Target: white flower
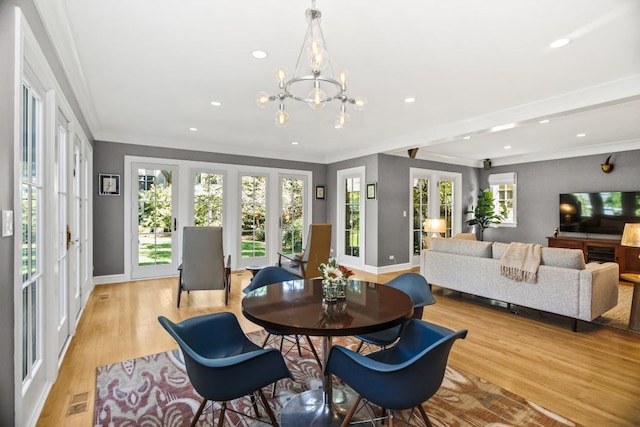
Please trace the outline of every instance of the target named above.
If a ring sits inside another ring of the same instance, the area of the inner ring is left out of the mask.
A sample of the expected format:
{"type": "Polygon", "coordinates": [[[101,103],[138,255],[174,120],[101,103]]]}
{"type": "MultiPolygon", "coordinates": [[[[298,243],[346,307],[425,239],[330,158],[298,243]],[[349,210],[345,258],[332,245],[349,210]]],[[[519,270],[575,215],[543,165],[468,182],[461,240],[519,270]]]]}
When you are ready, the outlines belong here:
{"type": "Polygon", "coordinates": [[[342,279],[343,274],[342,273],[339,268],[332,266],[327,266],[324,271],[324,277],[329,280],[333,281],[342,279]]]}

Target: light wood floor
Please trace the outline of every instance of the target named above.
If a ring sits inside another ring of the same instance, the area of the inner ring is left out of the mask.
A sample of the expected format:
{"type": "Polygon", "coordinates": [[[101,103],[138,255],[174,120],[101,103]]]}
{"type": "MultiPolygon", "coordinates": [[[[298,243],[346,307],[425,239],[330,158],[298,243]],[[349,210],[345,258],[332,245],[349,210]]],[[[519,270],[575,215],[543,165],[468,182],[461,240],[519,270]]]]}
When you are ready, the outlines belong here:
{"type": "MultiPolygon", "coordinates": [[[[425,309],[424,318],[452,329],[469,329],[467,338],[456,343],[450,356],[449,364],[467,371],[586,426],[640,426],[640,334],[579,322],[579,333],[571,332],[569,319],[541,313],[514,315],[503,306],[490,306],[485,302],[433,287],[437,303],[425,309]]],[[[229,306],[224,307],[222,291],[198,291],[183,295],[181,309],[175,308],[176,278],[170,278],[97,286],[93,292],[38,422],[38,426],[89,426],[94,425],[95,369],[99,366],[177,348],[176,344],[157,322],[158,314],[177,321],[204,313],[229,310],[236,314],[246,332],[257,330],[257,326],[244,319],[240,311],[241,290],[250,280],[249,272],[234,272],[232,278],[232,291],[229,306]],[[67,415],[73,398],[81,402],[83,393],[88,393],[88,405],[77,414],[67,415]]],[[[385,283],[397,274],[376,275],[357,273],[356,278],[385,283]]]]}

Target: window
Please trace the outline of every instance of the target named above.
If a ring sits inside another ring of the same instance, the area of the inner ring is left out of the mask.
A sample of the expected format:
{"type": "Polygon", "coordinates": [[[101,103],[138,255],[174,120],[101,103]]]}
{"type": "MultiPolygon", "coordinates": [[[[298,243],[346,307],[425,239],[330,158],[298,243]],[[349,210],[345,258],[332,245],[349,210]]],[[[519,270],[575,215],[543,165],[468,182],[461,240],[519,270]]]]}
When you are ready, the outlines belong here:
{"type": "Polygon", "coordinates": [[[503,206],[506,208],[507,218],[498,226],[516,226],[517,222],[516,218],[517,208],[516,202],[517,198],[517,181],[515,172],[510,173],[494,174],[489,175],[489,185],[494,197],[494,202],[496,206],[503,206]]]}

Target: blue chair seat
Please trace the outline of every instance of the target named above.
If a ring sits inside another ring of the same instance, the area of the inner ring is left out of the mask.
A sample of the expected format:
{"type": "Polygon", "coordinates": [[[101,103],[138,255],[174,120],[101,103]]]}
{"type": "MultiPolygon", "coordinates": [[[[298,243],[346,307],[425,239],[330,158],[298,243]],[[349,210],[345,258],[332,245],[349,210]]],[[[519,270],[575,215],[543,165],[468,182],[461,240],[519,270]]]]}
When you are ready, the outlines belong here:
{"type": "MultiPolygon", "coordinates": [[[[412,318],[421,320],[424,306],[434,304],[435,300],[431,292],[431,288],[426,280],[422,275],[415,273],[406,273],[398,276],[387,283],[386,286],[393,287],[404,292],[410,296],[413,302],[414,310],[412,318]]],[[[401,335],[404,325],[400,325],[382,331],[354,336],[361,341],[356,351],[360,352],[365,343],[385,348],[396,342],[401,335]]]]}
{"type": "Polygon", "coordinates": [[[259,415],[255,403],[256,394],[261,401],[272,424],[277,425],[277,420],[261,389],[283,378],[293,378],[286,365],[281,353],[274,349],[264,349],[251,342],[243,332],[235,316],[229,312],[222,312],[193,317],[177,324],[162,316],[157,317],[160,323],[177,342],[184,356],[187,373],[194,389],[204,398],[192,421],[192,427],[196,424],[208,400],[222,402],[218,425],[223,425],[227,402],[247,395],[251,396],[257,416],[259,415]]]}
{"type": "Polygon", "coordinates": [[[406,325],[398,342],[391,348],[364,355],[340,346],[333,346],[330,351],[325,372],[339,377],[359,395],[343,424],[346,425],[359,408],[362,399],[389,411],[409,409],[417,407],[427,426],[431,424],[422,406],[440,387],[444,378],[449,353],[455,340],[466,337],[467,330],[454,331],[413,318],[406,325]]]}

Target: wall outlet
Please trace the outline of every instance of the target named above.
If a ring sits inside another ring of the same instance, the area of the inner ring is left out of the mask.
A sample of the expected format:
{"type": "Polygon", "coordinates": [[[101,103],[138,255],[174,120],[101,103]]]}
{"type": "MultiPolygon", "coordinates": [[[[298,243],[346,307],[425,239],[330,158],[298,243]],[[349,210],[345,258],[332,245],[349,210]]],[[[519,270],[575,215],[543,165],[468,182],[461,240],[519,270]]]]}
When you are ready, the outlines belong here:
{"type": "Polygon", "coordinates": [[[394,260],[395,258],[395,256],[393,255],[389,255],[389,260],[394,260]]]}

